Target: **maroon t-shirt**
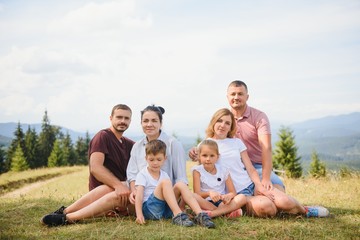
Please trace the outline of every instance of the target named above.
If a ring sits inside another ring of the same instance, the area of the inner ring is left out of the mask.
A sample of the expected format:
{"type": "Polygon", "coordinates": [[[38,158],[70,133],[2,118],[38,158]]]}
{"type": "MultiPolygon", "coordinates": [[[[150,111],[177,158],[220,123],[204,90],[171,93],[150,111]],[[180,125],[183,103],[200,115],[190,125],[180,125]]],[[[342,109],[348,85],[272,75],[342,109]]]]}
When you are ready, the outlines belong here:
{"type": "MultiPolygon", "coordinates": [[[[113,132],[109,129],[103,129],[96,134],[90,142],[89,147],[88,155],[90,160],[90,155],[95,152],[100,152],[105,154],[104,166],[108,169],[121,181],[126,181],[126,171],[128,163],[130,158],[130,154],[134,141],[131,140],[125,137],[122,137],[120,142],[116,137],[113,132]]],[[[104,183],[98,181],[90,172],[89,181],[89,191],[104,183]]]]}

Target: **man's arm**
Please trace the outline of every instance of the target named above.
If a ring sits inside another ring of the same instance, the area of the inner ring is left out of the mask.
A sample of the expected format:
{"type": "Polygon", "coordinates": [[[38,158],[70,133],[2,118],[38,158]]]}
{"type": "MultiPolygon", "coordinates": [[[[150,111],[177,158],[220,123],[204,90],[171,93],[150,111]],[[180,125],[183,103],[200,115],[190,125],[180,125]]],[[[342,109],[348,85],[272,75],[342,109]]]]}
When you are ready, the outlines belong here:
{"type": "Polygon", "coordinates": [[[103,165],[104,163],[105,157],[104,153],[99,152],[95,152],[91,154],[90,159],[90,171],[91,173],[97,180],[110,187],[113,188],[118,196],[123,194],[127,195],[130,193],[129,190],[125,184],[120,181],[117,177],[113,175],[114,174],[103,165]]]}
{"type": "Polygon", "coordinates": [[[259,143],[261,147],[262,153],[262,184],[265,188],[269,190],[273,188],[270,178],[270,177],[272,170],[272,152],[271,139],[271,135],[269,134],[263,134],[258,136],[259,143]]]}

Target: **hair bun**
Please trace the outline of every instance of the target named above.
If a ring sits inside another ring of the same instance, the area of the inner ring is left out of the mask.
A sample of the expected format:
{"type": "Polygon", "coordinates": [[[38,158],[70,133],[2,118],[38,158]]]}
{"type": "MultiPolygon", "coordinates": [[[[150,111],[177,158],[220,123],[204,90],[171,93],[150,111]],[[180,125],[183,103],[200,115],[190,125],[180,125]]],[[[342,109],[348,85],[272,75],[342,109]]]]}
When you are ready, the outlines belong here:
{"type": "Polygon", "coordinates": [[[165,113],[165,109],[163,107],[159,106],[156,107],[160,110],[160,111],[163,115],[165,113]]]}

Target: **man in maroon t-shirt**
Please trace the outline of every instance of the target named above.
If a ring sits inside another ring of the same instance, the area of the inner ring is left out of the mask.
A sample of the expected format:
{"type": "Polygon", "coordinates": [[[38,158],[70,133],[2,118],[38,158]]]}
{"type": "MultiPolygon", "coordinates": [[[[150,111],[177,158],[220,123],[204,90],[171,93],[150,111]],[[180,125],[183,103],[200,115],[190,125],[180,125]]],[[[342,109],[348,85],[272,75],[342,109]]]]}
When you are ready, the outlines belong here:
{"type": "Polygon", "coordinates": [[[126,183],[126,170],[130,157],[130,153],[134,142],[126,137],[123,137],[123,133],[127,130],[131,121],[132,110],[127,105],[119,104],[113,107],[110,118],[111,125],[110,128],[99,131],[90,142],[89,151],[89,168],[90,172],[89,183],[89,192],[68,207],[63,206],[54,212],[44,216],[41,221],[48,226],[62,225],[79,220],[99,216],[106,215],[113,210],[117,210],[117,214],[128,214],[129,198],[130,190],[126,183]]]}

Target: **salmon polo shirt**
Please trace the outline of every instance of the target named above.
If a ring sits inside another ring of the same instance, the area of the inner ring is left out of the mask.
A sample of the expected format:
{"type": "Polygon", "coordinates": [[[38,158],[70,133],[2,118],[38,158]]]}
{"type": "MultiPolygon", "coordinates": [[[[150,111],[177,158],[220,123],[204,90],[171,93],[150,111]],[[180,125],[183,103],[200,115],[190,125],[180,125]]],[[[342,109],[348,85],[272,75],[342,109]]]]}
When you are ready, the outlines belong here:
{"type": "Polygon", "coordinates": [[[270,125],[267,115],[263,112],[257,109],[251,107],[247,105],[244,113],[241,118],[236,119],[237,126],[236,133],[236,137],[241,139],[244,143],[247,148],[247,152],[252,163],[262,164],[262,152],[260,144],[259,145],[258,135],[262,135],[271,134],[270,125]]]}

